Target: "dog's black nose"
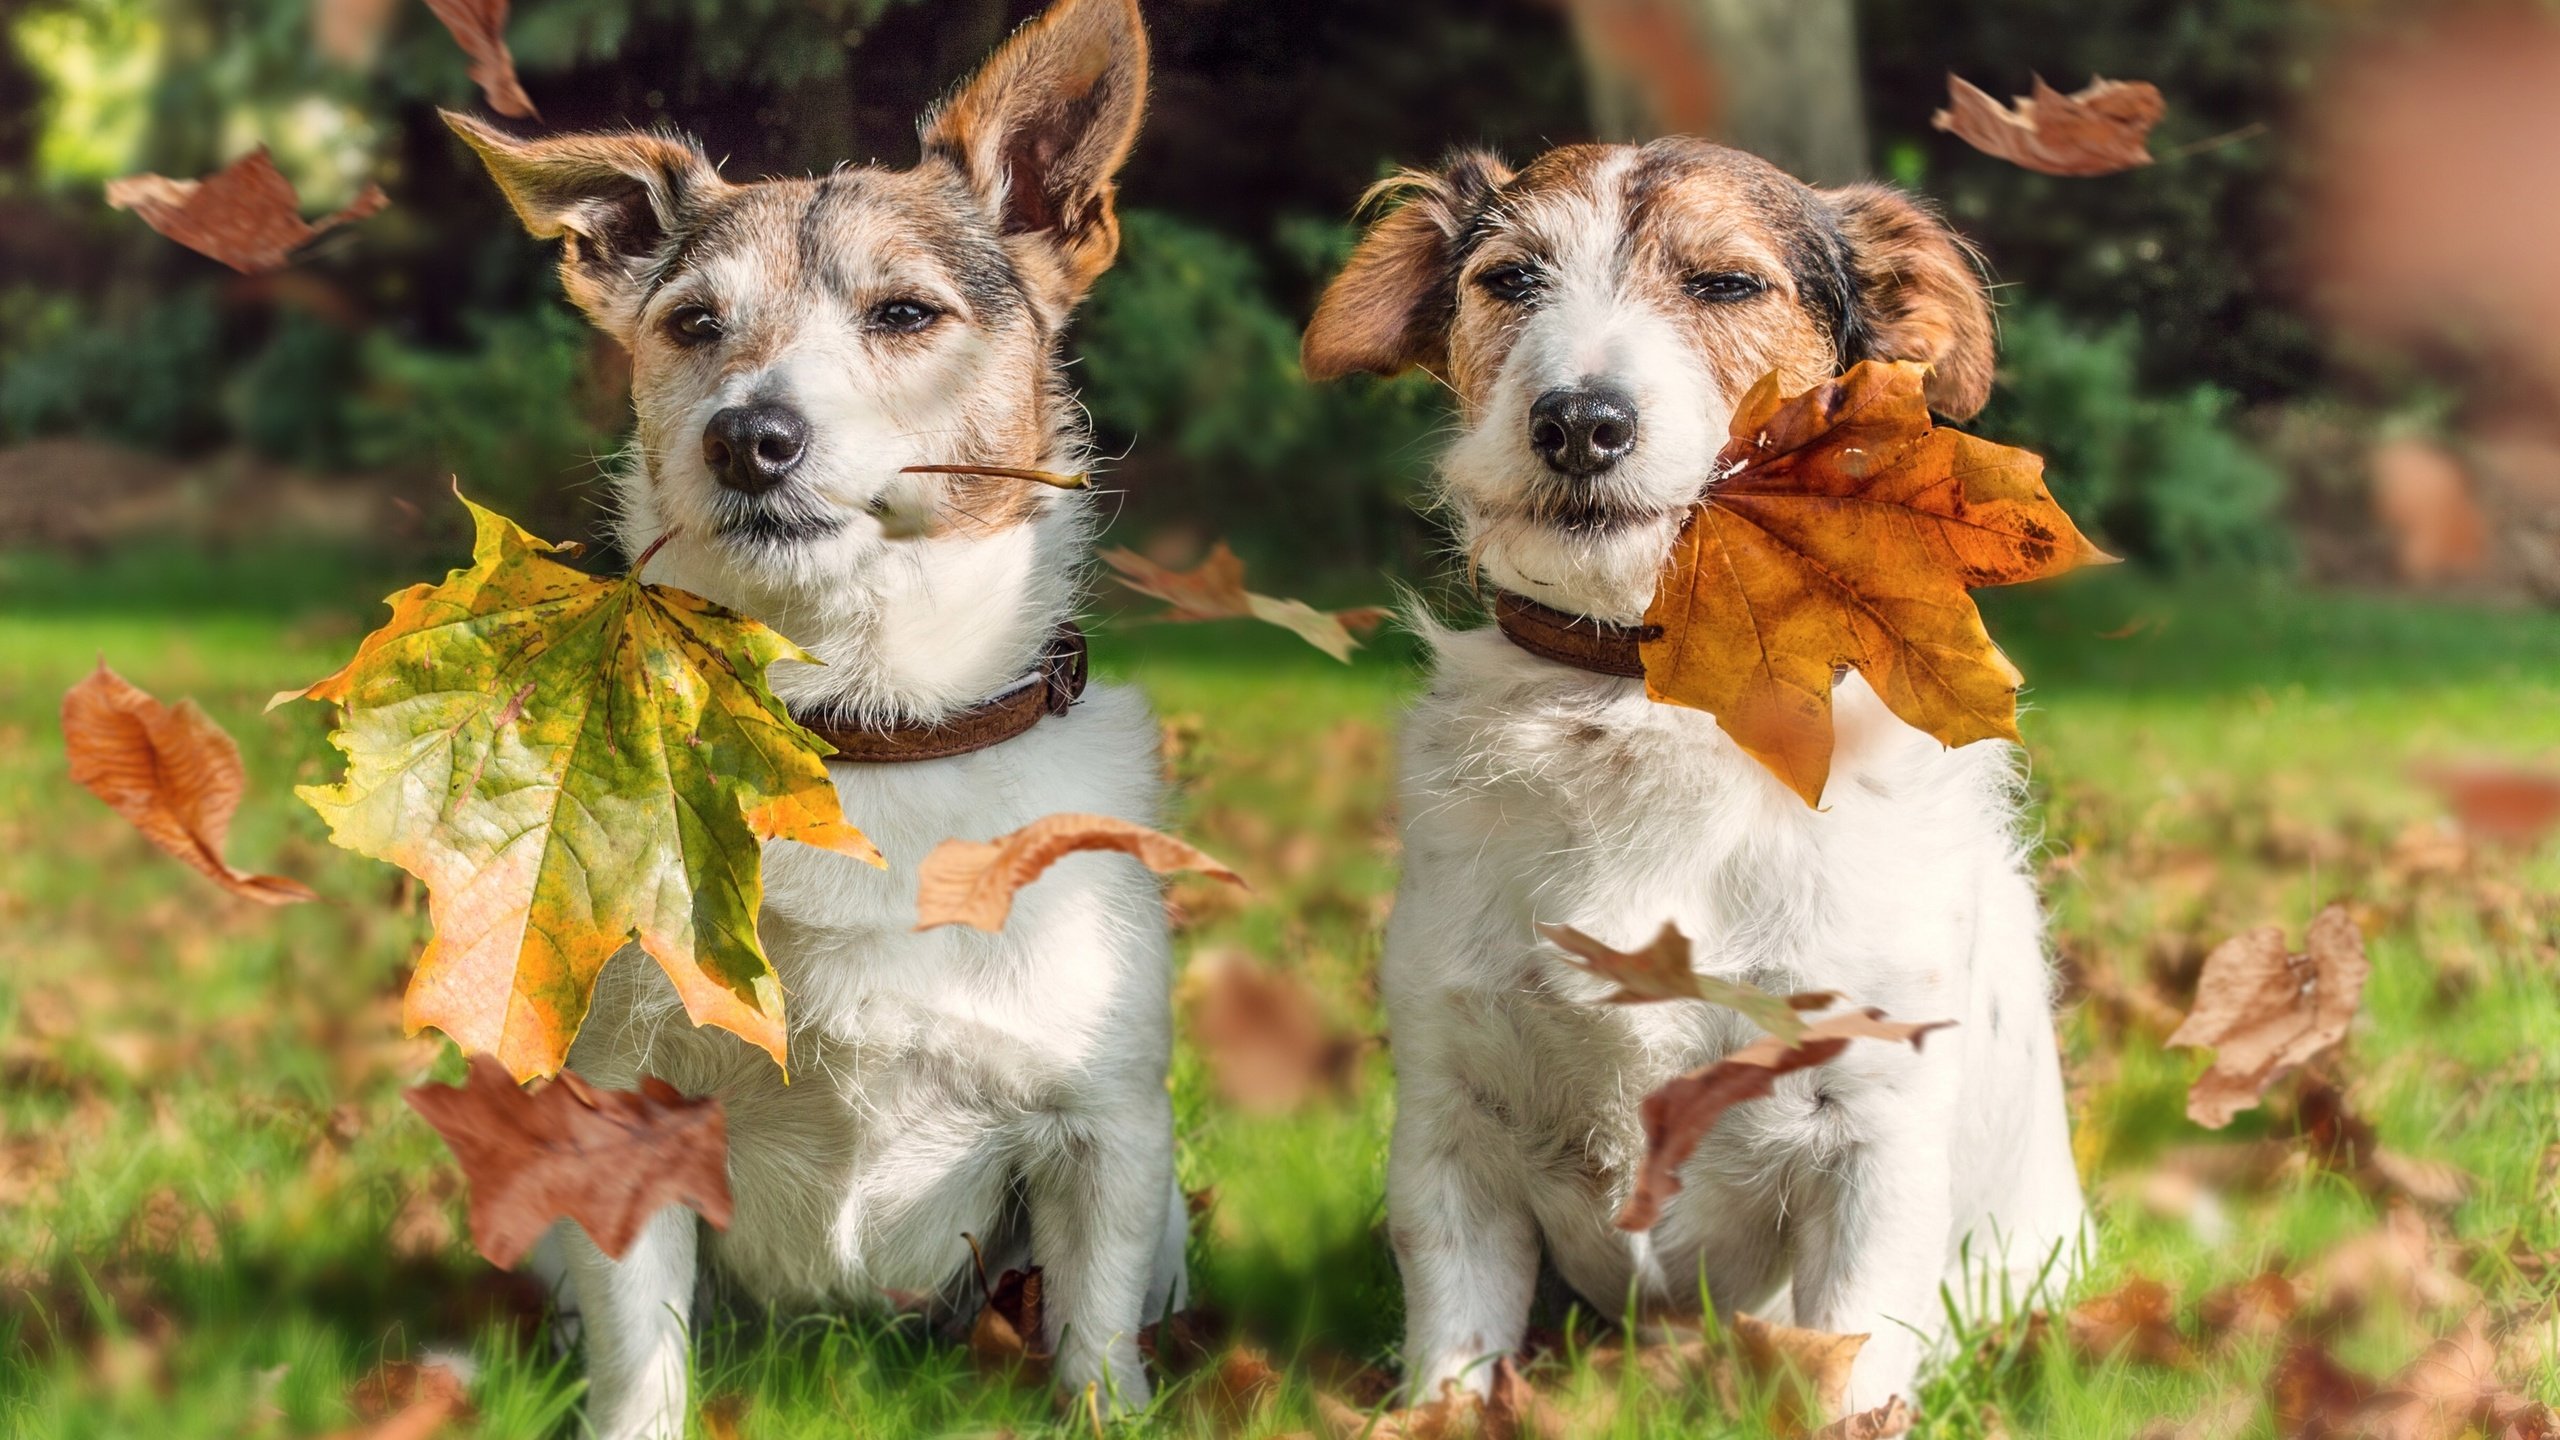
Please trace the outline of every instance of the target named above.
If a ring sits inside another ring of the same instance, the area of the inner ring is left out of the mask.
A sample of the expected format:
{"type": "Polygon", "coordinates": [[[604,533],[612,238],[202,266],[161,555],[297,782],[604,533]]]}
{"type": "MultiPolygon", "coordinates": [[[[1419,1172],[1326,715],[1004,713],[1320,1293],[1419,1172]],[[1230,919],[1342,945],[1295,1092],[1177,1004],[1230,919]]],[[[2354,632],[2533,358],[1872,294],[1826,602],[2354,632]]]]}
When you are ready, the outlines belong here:
{"type": "Polygon", "coordinates": [[[796,468],[805,453],[808,437],[808,422],[794,409],[782,403],[761,402],[727,408],[714,415],[704,431],[703,452],[706,464],[721,486],[746,493],[764,492],[780,484],[796,468]]]}
{"type": "Polygon", "coordinates": [[[1535,402],[1530,413],[1529,440],[1534,451],[1552,468],[1567,475],[1589,478],[1609,470],[1634,449],[1637,432],[1637,412],[1633,399],[1615,387],[1587,384],[1549,391],[1535,402]]]}

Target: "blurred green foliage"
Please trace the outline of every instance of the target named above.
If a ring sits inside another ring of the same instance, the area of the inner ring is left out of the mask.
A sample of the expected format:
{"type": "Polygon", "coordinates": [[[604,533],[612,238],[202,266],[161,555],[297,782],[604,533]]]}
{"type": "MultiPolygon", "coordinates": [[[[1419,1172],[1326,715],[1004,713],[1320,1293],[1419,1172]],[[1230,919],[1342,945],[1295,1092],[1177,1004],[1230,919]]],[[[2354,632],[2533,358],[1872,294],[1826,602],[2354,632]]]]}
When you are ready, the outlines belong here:
{"type": "Polygon", "coordinates": [[[97,315],[70,297],[21,287],[0,293],[0,437],[20,438],[66,430],[95,434],[149,449],[184,450],[202,445],[222,433],[222,416],[205,379],[222,368],[218,317],[210,294],[203,287],[188,287],[134,306],[124,315],[97,315]]]}

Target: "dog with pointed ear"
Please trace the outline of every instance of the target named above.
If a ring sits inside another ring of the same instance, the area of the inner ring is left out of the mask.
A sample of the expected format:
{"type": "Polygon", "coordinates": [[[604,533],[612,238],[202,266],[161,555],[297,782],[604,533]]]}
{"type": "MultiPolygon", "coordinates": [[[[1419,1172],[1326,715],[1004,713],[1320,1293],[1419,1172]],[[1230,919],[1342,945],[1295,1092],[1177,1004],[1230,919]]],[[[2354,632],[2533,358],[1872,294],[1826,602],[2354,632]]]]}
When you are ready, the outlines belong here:
{"type": "Polygon", "coordinates": [[[964,1323],[976,1309],[971,1236],[996,1268],[1038,1266],[1045,1285],[1038,1347],[1068,1392],[1093,1387],[1105,1412],[1145,1405],[1150,1388],[1137,1337],[1184,1297],[1185,1231],[1168,1094],[1172,972],[1160,894],[1140,866],[1062,867],[1020,899],[1001,934],[917,926],[918,865],[940,839],[995,837],[1060,812],[1156,823],[1161,802],[1157,728],[1135,690],[1086,680],[1074,615],[1096,525],[1090,496],[985,470],[1086,471],[1089,445],[1057,343],[1071,312],[1118,252],[1114,178],[1135,141],[1147,87],[1147,46],[1135,0],[1057,0],[922,121],[918,163],[757,181],[728,179],[686,138],[640,132],[519,138],[467,117],[448,117],[533,234],[557,240],[566,295],[631,353],[636,436],[617,478],[617,519],[628,552],[652,551],[647,574],[767,621],[825,663],[775,665],[773,691],[838,750],[828,767],[846,809],[888,856],[886,875],[812,848],[778,843],[765,854],[759,933],[789,997],[793,1083],[726,1034],[670,1022],[678,1003],[656,971],[619,963],[606,969],[569,1064],[597,1084],[627,1087],[650,1075],[725,1105],[734,1219],[715,1237],[679,1208],[658,1216],[618,1262],[570,1226],[554,1235],[588,1356],[588,1424],[600,1437],[676,1437],[685,1431],[689,1308],[706,1259],[757,1301],[793,1309],[909,1292],[964,1323]]]}
{"type": "MultiPolygon", "coordinates": [[[[1701,712],[1648,698],[1642,622],[1675,537],[1714,482],[1737,402],[1768,374],[1798,392],[1869,358],[1922,363],[1931,407],[1954,418],[1976,413],[1993,383],[1992,311],[1969,249],[1918,201],[1879,185],[1816,190],[1737,150],[1680,138],[1555,150],[1518,170],[1477,152],[1389,182],[1374,197],[1391,202],[1320,300],[1301,352],[1311,378],[1428,369],[1454,392],[1459,420],[1438,479],[1495,624],[1433,633],[1432,683],[1404,723],[1399,801],[1404,872],[1384,943],[1379,982],[1398,1065],[1385,1214],[1405,1289],[1407,1383],[1417,1401],[1455,1385],[1480,1393],[1522,1339],[1542,1269],[1550,1267],[1598,1310],[1757,1307],[1790,1284],[1796,1324],[1869,1338],[1849,1380],[1853,1410],[1912,1395],[1917,1369],[1946,1333],[1946,1305],[2031,1294],[2069,1270],[2082,1223],[2036,898],[2016,836],[2014,755],[1998,741],[1951,749],[1901,723],[1855,669],[1831,687],[1838,747],[1821,809],[1809,808],[1701,712]],[[1868,1052],[1794,1077],[1705,1137],[1660,1221],[1637,1243],[1612,1223],[1646,1161],[1646,1115],[1630,1100],[1725,1058],[1755,1032],[1716,1006],[1622,1005],[1540,933],[1568,925],[1614,949],[1658,945],[1669,920],[1699,972],[1960,1023],[1972,1041],[1909,1053],[1868,1052]]],[[[1738,612],[1728,622],[1745,638],[1767,617],[1738,612]]]]}

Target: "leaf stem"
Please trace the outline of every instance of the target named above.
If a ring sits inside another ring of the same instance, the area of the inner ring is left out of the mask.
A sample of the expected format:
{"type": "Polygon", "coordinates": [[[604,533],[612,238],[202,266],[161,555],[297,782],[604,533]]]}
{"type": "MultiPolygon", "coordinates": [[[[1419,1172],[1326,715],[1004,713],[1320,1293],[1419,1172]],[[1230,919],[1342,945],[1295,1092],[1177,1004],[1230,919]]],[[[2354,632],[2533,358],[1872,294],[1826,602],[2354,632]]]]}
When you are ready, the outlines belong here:
{"type": "Polygon", "coordinates": [[[671,540],[681,532],[681,526],[673,526],[661,534],[646,547],[630,566],[627,573],[630,578],[636,579],[649,561],[671,540]]]}

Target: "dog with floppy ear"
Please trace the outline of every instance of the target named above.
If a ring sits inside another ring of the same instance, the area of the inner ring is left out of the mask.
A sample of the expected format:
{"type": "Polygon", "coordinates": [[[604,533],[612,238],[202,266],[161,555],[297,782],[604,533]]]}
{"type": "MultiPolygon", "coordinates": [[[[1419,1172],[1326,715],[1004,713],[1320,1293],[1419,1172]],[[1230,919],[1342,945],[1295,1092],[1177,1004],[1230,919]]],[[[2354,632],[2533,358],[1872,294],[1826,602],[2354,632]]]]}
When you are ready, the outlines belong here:
{"type": "Polygon", "coordinates": [[[829,768],[845,809],[890,860],[886,875],[797,844],[770,847],[759,928],[789,998],[791,1080],[733,1036],[691,1027],[665,978],[630,954],[608,967],[569,1063],[603,1085],[652,1075],[726,1103],[735,1217],[715,1236],[680,1209],[660,1214],[618,1263],[571,1225],[556,1232],[589,1357],[589,1424],[608,1438],[681,1435],[698,1252],[756,1302],[810,1308],[920,1293],[956,1317],[975,1311],[974,1255],[1044,1270],[1044,1345],[1064,1388],[1101,1387],[1106,1407],[1146,1402],[1139,1328],[1182,1299],[1186,1217],[1173,1174],[1168,946],[1155,882],[1125,861],[1073,856],[1020,896],[1003,933],[916,928],[917,864],[943,838],[985,839],[1054,812],[1095,812],[1151,824],[1160,803],[1156,727],[1135,692],[1085,684],[1083,636],[1072,622],[1095,525],[1088,497],[983,474],[911,473],[920,464],[1084,471],[1089,440],[1060,363],[1060,331],[1119,247],[1112,179],[1137,136],[1148,71],[1135,0],[1057,0],[926,121],[919,164],[734,184],[683,138],[638,132],[523,139],[450,115],[534,235],[559,239],[567,295],[632,355],[636,433],[617,480],[617,522],[630,552],[656,547],[647,573],[765,620],[824,662],[776,666],[773,690],[840,753],[829,768]]]}
{"type": "Polygon", "coordinates": [[[2063,1278],[2082,1230],[2039,915],[2017,828],[2017,757],[1997,742],[1950,750],[1894,718],[1854,670],[1835,684],[1837,751],[1822,806],[1810,809],[1699,712],[1648,700],[1637,650],[1643,614],[1686,512],[1707,495],[1736,402],[1767,373],[1800,390],[1867,358],[1922,361],[1932,408],[1961,419],[1984,404],[1994,372],[1991,309],[1964,245],[1925,208],[1883,186],[1813,190],[1759,159],[1694,139],[1558,149],[1518,172],[1481,153],[1382,186],[1400,205],[1372,225],[1305,333],[1303,363],[1313,378],[1427,368],[1454,392],[1460,420],[1439,484],[1475,573],[1496,588],[1495,627],[1435,635],[1434,680],[1404,729],[1400,775],[1405,871],[1381,970],[1399,1085],[1387,1215],[1408,1301],[1405,1361],[1414,1394],[1489,1386],[1493,1361],[1519,1346],[1542,1262],[1606,1315],[1699,1304],[1752,1309],[1789,1295],[1796,1324],[1866,1336],[1849,1393],[1861,1409],[1904,1394],[1945,1328],[1942,1283],[1967,1311],[2063,1278]],[[1682,1172],[1684,1188],[1648,1233],[1613,1226],[1645,1153],[1637,1102],[1654,1087],[1753,1038],[1739,1014],[1700,1003],[1616,1005],[1532,928],[1556,921],[1633,950],[1669,921],[1693,939],[1696,968],[1781,993],[1822,990],[1905,1019],[1961,1022],[1919,1051],[1868,1043],[1727,1114],[1682,1172]]]}

